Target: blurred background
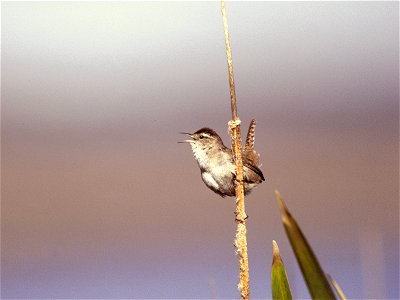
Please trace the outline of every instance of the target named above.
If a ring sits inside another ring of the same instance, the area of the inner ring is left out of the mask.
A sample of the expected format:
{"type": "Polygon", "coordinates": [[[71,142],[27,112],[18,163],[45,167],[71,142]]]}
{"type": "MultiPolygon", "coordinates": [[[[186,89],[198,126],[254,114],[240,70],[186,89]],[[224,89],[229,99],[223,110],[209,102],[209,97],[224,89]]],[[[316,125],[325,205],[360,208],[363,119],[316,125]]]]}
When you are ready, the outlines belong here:
{"type": "MultiPolygon", "coordinates": [[[[235,230],[233,198],[221,198],[206,188],[188,145],[175,143],[185,138],[177,132],[194,131],[204,126],[214,128],[222,137],[226,145],[231,145],[226,125],[231,115],[224,36],[219,2],[2,2],[2,16],[1,187],[1,298],[238,298],[238,266],[233,245],[235,230]]],[[[270,298],[271,240],[278,242],[295,298],[309,298],[308,292],[282,226],[273,190],[278,189],[312,245],[324,269],[338,281],[348,298],[399,298],[399,156],[399,76],[399,3],[393,2],[227,2],[226,6],[230,31],[239,115],[244,134],[252,116],[257,118],[256,148],[262,155],[262,169],[267,180],[246,198],[251,298],[270,298]]]]}

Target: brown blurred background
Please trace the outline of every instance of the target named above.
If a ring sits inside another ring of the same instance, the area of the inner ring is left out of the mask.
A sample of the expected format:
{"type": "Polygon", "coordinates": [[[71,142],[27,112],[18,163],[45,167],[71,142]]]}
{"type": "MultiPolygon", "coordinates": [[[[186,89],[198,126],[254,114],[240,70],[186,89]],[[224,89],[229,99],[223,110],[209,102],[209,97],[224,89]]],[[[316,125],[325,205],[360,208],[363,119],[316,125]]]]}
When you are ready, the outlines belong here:
{"type": "MultiPolygon", "coordinates": [[[[226,56],[219,2],[2,2],[2,124],[1,289],[3,298],[237,298],[238,268],[233,246],[234,230],[234,199],[222,199],[205,187],[189,147],[175,142],[183,140],[178,131],[193,131],[205,126],[213,127],[230,144],[227,128],[230,112],[226,56]]],[[[308,237],[324,269],[338,281],[349,298],[399,298],[399,188],[398,125],[399,103],[398,2],[227,2],[239,114],[245,131],[252,116],[257,118],[256,148],[262,154],[263,170],[267,180],[247,198],[248,230],[251,291],[252,298],[270,298],[271,240],[279,243],[295,298],[305,298],[309,296],[283,229],[273,191],[279,190],[308,237]]]]}

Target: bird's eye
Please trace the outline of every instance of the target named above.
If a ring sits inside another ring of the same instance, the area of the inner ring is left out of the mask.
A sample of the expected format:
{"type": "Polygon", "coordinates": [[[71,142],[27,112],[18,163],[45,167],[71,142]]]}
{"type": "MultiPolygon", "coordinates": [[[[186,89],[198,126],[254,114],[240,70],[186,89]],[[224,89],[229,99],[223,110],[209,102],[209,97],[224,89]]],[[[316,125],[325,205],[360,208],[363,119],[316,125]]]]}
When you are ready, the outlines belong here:
{"type": "Polygon", "coordinates": [[[205,136],[201,134],[199,137],[199,139],[203,139],[204,137],[205,136]]]}

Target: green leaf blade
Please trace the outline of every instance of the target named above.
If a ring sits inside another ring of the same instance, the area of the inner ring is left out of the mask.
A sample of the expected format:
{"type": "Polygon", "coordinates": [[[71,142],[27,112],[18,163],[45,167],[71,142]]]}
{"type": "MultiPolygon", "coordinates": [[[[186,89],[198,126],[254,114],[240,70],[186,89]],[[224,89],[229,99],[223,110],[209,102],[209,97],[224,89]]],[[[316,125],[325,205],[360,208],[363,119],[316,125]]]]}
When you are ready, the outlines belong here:
{"type": "Polygon", "coordinates": [[[287,235],[306,283],[311,296],[314,299],[336,299],[333,291],[319,263],[317,258],[307,240],[296,221],[288,210],[278,191],[275,192],[281,211],[282,221],[287,235]]]}
{"type": "Polygon", "coordinates": [[[277,243],[273,240],[273,257],[271,273],[272,299],[277,300],[292,300],[292,297],[285,269],[280,255],[279,250],[277,243]]]}

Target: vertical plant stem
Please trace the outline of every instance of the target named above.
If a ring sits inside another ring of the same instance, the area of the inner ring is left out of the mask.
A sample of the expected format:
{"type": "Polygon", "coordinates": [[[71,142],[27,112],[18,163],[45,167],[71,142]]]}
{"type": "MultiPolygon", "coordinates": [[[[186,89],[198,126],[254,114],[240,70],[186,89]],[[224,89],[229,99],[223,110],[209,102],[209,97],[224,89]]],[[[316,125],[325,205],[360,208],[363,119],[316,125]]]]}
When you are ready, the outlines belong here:
{"type": "Polygon", "coordinates": [[[236,208],[235,213],[237,226],[235,242],[236,252],[239,260],[240,276],[240,281],[238,287],[241,293],[241,299],[249,299],[249,273],[247,247],[246,228],[246,220],[247,216],[245,212],[243,177],[243,168],[240,133],[240,120],[237,114],[235,89],[232,59],[227,20],[224,2],[225,1],[221,0],[221,7],[223,19],[224,31],[226,47],[226,51],[228,64],[230,91],[231,103],[232,119],[229,123],[230,130],[232,138],[232,149],[236,167],[236,183],[235,187],[236,197],[236,208]]]}
{"type": "Polygon", "coordinates": [[[231,50],[230,46],[229,33],[227,20],[225,7],[224,2],[224,0],[221,0],[221,6],[223,19],[224,31],[225,40],[226,46],[226,50],[228,66],[229,77],[230,91],[231,102],[232,120],[236,120],[238,117],[237,113],[236,100],[235,86],[234,81],[233,68],[231,50]]]}

